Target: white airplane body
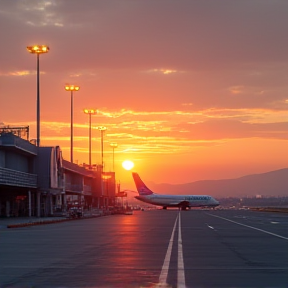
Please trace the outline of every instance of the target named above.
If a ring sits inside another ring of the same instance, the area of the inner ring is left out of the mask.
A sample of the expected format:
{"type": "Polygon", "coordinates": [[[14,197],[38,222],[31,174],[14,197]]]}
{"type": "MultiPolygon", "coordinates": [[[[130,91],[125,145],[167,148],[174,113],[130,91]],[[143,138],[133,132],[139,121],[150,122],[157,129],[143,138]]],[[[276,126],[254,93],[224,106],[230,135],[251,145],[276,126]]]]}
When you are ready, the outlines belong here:
{"type": "Polygon", "coordinates": [[[220,203],[211,196],[207,195],[167,195],[159,194],[155,193],[148,188],[141,179],[137,173],[132,173],[132,174],[139,196],[135,196],[135,198],[146,203],[161,206],[165,209],[168,207],[178,207],[185,211],[186,208],[197,207],[216,207],[220,203]]]}

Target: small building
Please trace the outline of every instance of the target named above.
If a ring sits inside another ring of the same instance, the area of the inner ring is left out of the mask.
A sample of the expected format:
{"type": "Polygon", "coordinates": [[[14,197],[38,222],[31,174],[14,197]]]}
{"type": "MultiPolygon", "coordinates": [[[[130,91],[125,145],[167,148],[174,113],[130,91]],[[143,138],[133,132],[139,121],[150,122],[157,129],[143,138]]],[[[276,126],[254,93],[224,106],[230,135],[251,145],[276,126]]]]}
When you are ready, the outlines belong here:
{"type": "Polygon", "coordinates": [[[0,217],[35,216],[39,217],[52,216],[61,213],[65,213],[69,209],[69,205],[77,205],[84,209],[88,210],[93,208],[104,209],[115,205],[115,172],[102,172],[102,169],[98,169],[90,170],[63,159],[61,150],[59,146],[47,147],[38,147],[12,133],[0,133],[0,217]]]}
{"type": "Polygon", "coordinates": [[[4,216],[8,217],[13,216],[36,216],[37,191],[38,183],[37,171],[36,167],[38,151],[37,147],[28,141],[16,136],[12,133],[1,133],[0,136],[0,217],[4,216]]]}
{"type": "Polygon", "coordinates": [[[64,181],[63,192],[66,196],[66,203],[68,210],[70,206],[78,205],[82,207],[88,209],[92,207],[92,195],[94,191],[95,183],[97,178],[97,174],[93,171],[80,166],[76,164],[70,162],[66,160],[63,160],[63,173],[64,181]]]}

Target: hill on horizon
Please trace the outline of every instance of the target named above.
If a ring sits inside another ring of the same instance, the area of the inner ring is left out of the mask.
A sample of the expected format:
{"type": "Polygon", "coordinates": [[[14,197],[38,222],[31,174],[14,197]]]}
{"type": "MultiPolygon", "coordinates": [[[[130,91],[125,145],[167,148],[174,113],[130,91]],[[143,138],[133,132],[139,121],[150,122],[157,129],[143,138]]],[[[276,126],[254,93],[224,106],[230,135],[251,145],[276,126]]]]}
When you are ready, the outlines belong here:
{"type": "Polygon", "coordinates": [[[253,174],[233,179],[207,180],[196,181],[194,182],[182,184],[168,184],[164,183],[158,184],[152,183],[147,183],[148,187],[156,193],[165,194],[181,194],[185,195],[190,194],[205,194],[217,197],[252,197],[257,195],[270,196],[288,196],[288,168],[285,168],[260,174],[253,174]]]}

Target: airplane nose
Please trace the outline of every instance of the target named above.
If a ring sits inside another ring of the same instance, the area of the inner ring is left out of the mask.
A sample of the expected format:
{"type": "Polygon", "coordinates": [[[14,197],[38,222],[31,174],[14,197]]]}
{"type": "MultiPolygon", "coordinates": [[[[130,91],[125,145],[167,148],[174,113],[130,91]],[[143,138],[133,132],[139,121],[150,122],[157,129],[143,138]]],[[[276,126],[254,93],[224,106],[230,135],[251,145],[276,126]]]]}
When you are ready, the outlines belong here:
{"type": "Polygon", "coordinates": [[[219,201],[216,200],[216,199],[212,199],[215,201],[213,201],[215,205],[219,205],[220,204],[219,201]]]}

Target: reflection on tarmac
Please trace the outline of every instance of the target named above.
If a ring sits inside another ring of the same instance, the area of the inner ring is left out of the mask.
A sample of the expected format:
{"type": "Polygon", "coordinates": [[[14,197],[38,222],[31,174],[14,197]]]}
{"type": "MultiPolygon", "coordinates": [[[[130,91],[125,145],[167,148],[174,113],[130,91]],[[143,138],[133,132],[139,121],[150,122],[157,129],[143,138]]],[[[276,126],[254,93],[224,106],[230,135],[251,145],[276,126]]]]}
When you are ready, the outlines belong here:
{"type": "Polygon", "coordinates": [[[133,215],[116,215],[77,221],[72,221],[54,224],[13,229],[2,229],[0,240],[0,287],[126,287],[220,287],[287,287],[288,263],[288,214],[266,213],[251,211],[201,211],[155,210],[151,211],[135,211],[133,215]]]}

